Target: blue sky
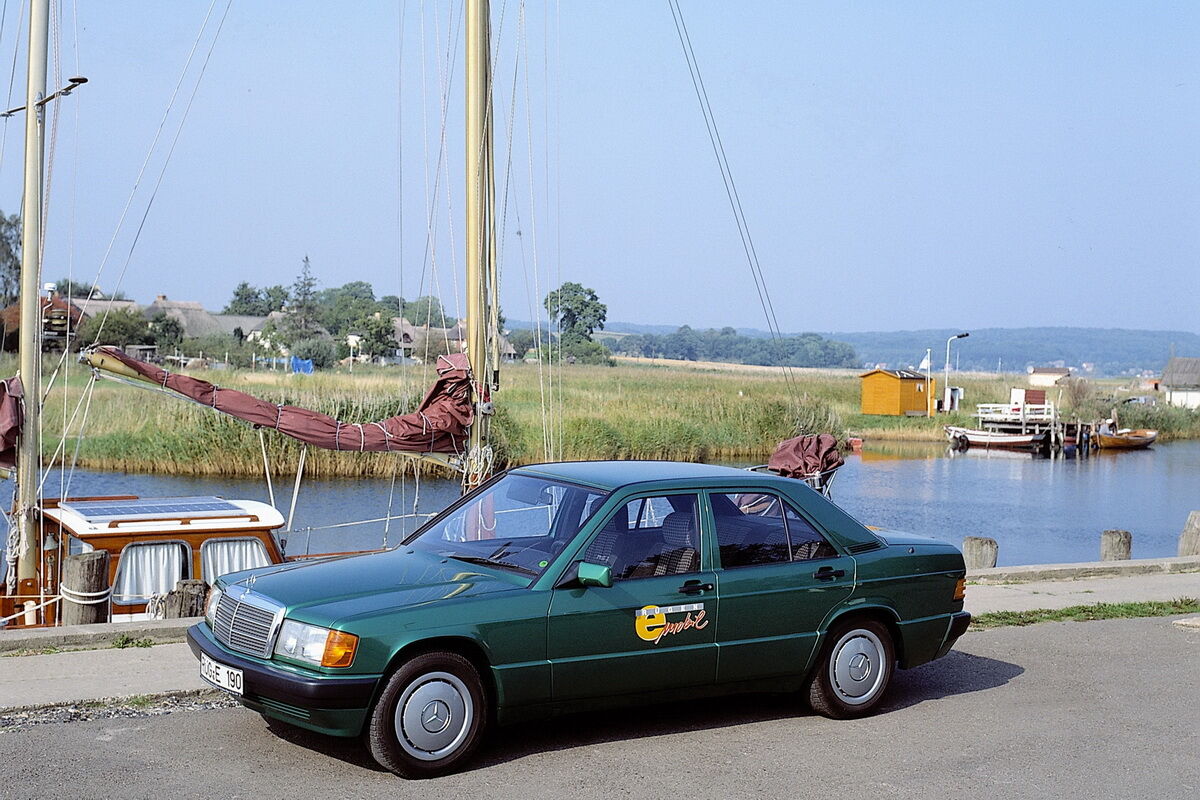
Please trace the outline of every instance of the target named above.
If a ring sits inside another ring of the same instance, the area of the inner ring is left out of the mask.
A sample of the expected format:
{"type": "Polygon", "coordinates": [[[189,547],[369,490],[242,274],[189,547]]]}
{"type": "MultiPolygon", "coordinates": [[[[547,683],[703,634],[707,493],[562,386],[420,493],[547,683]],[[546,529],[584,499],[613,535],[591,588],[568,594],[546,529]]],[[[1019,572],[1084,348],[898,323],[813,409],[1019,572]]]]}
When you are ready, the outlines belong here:
{"type": "MultiPolygon", "coordinates": [[[[1192,3],[724,3],[683,1],[682,5],[781,326],[786,330],[854,330],[1047,325],[1198,330],[1200,231],[1200,5],[1192,3]]],[[[160,292],[220,308],[236,283],[291,283],[307,253],[323,286],[368,279],[380,294],[438,292],[448,299],[462,293],[462,63],[457,55],[449,90],[446,159],[433,228],[434,267],[427,254],[428,190],[439,151],[439,58],[458,23],[459,2],[404,3],[402,59],[398,3],[258,3],[234,1],[120,288],[141,300],[160,292]]],[[[507,0],[497,55],[497,145],[504,163],[515,66],[517,78],[502,303],[509,317],[525,318],[552,283],[575,279],[597,290],[615,321],[765,327],[666,2],[529,3],[507,0]],[[527,58],[514,63],[523,31],[527,58]]],[[[84,73],[92,82],[62,104],[52,180],[45,277],[94,276],[210,2],[79,3],[63,0],[61,75],[84,73]]],[[[225,1],[220,0],[100,283],[113,288],[225,1]]],[[[0,167],[0,209],[19,208],[22,120],[9,120],[0,167]]],[[[0,63],[11,63],[18,3],[13,2],[0,41],[0,63]]],[[[23,101],[23,52],[16,73],[15,106],[23,101]]]]}

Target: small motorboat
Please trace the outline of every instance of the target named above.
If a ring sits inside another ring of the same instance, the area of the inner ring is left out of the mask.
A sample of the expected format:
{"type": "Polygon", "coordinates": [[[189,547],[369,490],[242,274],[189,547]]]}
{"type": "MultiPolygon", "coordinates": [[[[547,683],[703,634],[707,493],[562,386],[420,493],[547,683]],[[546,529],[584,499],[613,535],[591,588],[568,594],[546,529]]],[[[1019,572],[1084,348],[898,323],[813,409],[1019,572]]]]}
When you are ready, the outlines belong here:
{"type": "Polygon", "coordinates": [[[943,426],[950,443],[959,449],[971,447],[996,448],[1023,450],[1038,450],[1044,446],[1048,433],[1044,431],[1033,433],[1010,433],[963,428],[956,426],[943,426]]]}
{"type": "Polygon", "coordinates": [[[1159,432],[1149,429],[1122,429],[1114,433],[1096,433],[1094,438],[1100,449],[1136,449],[1149,447],[1156,439],[1159,432]]]}

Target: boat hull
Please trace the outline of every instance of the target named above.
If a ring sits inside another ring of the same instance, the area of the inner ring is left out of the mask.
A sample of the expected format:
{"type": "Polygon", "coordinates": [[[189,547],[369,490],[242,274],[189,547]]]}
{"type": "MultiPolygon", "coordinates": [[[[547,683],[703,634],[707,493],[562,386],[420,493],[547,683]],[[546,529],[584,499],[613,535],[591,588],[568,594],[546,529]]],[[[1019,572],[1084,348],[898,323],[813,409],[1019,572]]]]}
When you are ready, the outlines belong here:
{"type": "Polygon", "coordinates": [[[954,426],[945,426],[945,431],[951,443],[962,447],[964,443],[969,447],[998,448],[1020,450],[1036,450],[1043,447],[1047,434],[1043,432],[1024,434],[1018,434],[970,429],[954,426]]]}
{"type": "Polygon", "coordinates": [[[1156,441],[1158,433],[1154,430],[1141,429],[1113,435],[1097,433],[1095,437],[1100,449],[1135,449],[1146,448],[1156,441]]]}

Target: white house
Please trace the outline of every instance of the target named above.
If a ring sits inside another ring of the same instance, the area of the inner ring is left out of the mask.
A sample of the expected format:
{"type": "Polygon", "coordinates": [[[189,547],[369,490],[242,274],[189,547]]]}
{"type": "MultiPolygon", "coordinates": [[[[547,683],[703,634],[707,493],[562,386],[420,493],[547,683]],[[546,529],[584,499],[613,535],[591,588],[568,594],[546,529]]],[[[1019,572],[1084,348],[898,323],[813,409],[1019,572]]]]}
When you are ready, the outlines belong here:
{"type": "Polygon", "coordinates": [[[1028,381],[1031,386],[1036,387],[1053,387],[1061,380],[1070,376],[1070,369],[1063,367],[1034,367],[1030,369],[1028,381]]]}
{"type": "Polygon", "coordinates": [[[1172,357],[1164,370],[1161,384],[1166,396],[1166,404],[1193,409],[1200,408],[1200,358],[1172,357]]]}

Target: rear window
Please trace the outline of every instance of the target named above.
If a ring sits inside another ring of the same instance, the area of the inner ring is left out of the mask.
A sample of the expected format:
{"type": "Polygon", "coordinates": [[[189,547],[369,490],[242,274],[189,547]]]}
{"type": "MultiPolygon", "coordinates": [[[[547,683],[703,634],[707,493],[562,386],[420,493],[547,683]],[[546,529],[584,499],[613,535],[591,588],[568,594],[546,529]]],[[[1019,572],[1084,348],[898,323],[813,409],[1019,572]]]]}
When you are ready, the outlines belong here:
{"type": "Polygon", "coordinates": [[[838,554],[818,531],[779,496],[759,491],[717,493],[710,495],[721,567],[731,568],[833,557],[838,554]]]}

